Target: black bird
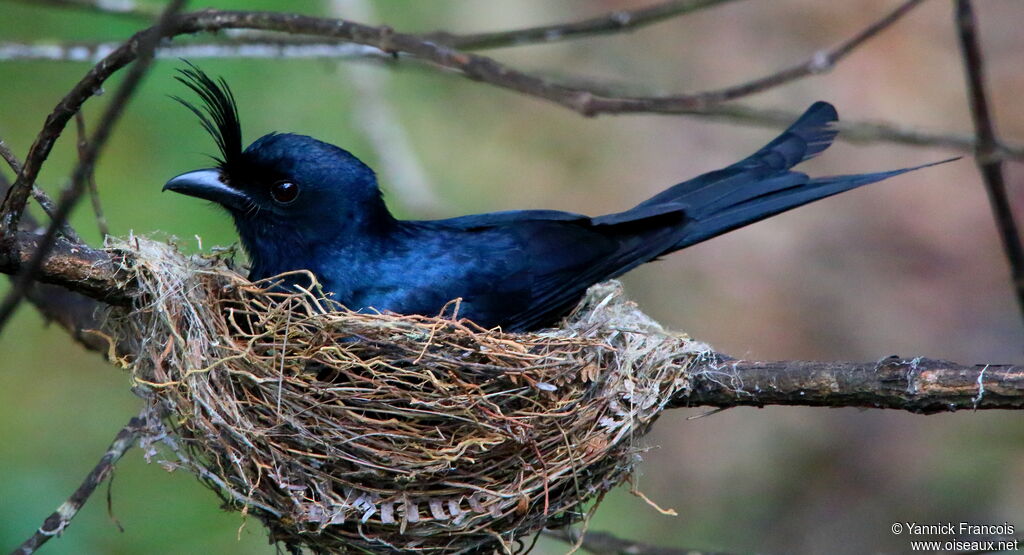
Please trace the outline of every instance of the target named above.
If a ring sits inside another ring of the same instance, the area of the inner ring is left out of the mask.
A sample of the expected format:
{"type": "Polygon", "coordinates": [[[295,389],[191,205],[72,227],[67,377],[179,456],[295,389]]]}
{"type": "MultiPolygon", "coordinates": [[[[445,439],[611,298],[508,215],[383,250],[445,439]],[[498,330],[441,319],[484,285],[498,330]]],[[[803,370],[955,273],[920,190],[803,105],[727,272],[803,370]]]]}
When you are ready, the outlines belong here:
{"type": "Polygon", "coordinates": [[[645,262],[807,203],[919,168],[813,179],[790,168],[826,150],[836,135],[837,112],[829,103],[815,102],[790,128],[754,154],[730,166],[677,184],[624,212],[596,217],[551,210],[518,210],[427,221],[405,221],[394,218],[385,205],[373,171],[348,151],[307,136],[287,133],[268,133],[244,149],[236,102],[223,77],[215,81],[191,64],[176,78],[201,97],[203,108],[175,98],[197,115],[220,149],[217,167],[184,173],[170,180],[163,189],[217,202],[231,214],[251,262],[250,279],[257,280],[296,270],[310,270],[334,300],[353,310],[377,310],[408,314],[436,315],[451,300],[461,298],[460,314],[485,327],[499,326],[508,331],[526,331],[553,324],[570,311],[590,285],[621,275],[645,262]]]}

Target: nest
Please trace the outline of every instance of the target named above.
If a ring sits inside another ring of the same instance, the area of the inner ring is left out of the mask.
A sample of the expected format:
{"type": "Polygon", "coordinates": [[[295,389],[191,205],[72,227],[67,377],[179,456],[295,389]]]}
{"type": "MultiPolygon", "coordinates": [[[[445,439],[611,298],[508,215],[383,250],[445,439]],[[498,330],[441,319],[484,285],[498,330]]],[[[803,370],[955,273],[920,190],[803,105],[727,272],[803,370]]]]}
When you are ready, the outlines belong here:
{"type": "Polygon", "coordinates": [[[159,414],[179,457],[174,466],[187,468],[222,497],[227,507],[258,516],[271,531],[271,538],[291,548],[325,552],[402,550],[428,553],[515,552],[540,530],[583,520],[605,492],[630,477],[639,458],[640,439],[671,399],[686,392],[690,365],[707,352],[707,346],[667,332],[624,298],[617,282],[595,285],[578,308],[559,328],[520,335],[485,329],[455,317],[457,304],[450,305],[447,318],[333,311],[315,291],[275,292],[269,282],[251,283],[230,270],[220,257],[187,257],[164,243],[135,238],[115,248],[131,252],[129,271],[144,293],[135,307],[111,314],[104,330],[127,351],[118,361],[130,371],[138,390],[159,414]]]}

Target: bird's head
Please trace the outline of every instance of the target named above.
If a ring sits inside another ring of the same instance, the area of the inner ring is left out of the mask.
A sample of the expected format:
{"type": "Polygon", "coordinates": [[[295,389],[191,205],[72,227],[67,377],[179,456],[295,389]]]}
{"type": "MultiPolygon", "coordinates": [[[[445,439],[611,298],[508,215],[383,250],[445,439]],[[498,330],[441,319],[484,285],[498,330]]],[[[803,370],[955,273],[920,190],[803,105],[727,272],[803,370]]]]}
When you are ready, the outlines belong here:
{"type": "Polygon", "coordinates": [[[220,151],[216,167],[187,172],[168,181],[163,189],[215,202],[226,209],[234,219],[243,243],[253,257],[257,258],[268,248],[301,248],[311,243],[345,239],[352,234],[369,233],[391,221],[372,170],[346,150],[304,135],[281,133],[269,133],[243,149],[238,111],[231,90],[222,78],[215,80],[190,63],[176,78],[200,97],[201,108],[180,98],[173,97],[193,112],[214,139],[220,151]]]}

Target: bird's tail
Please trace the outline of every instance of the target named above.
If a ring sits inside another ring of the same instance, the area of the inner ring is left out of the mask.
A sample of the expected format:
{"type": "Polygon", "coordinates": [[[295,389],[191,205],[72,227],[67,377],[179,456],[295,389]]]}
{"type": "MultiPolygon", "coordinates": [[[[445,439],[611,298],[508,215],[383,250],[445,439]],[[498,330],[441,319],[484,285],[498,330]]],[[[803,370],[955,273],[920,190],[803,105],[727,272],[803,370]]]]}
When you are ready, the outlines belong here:
{"type": "Polygon", "coordinates": [[[956,158],[914,167],[875,173],[827,177],[811,179],[806,174],[790,171],[792,167],[822,152],[830,146],[837,132],[834,126],[838,116],[833,106],[825,102],[816,102],[782,134],[752,155],[728,167],[707,173],[669,188],[628,211],[594,219],[596,224],[637,226],[647,223],[654,224],[670,212],[682,212],[684,219],[670,246],[659,254],[666,254],[814,201],[907,172],[950,161],[956,158]]]}
{"type": "Polygon", "coordinates": [[[686,225],[686,232],[674,246],[672,250],[677,250],[712,238],[727,232],[770,217],[811,202],[908,172],[952,161],[958,157],[917,166],[884,172],[814,178],[795,185],[786,184],[785,176],[755,183],[745,187],[739,187],[726,197],[703,205],[693,206],[689,214],[692,219],[686,225]],[[776,186],[775,181],[783,181],[782,186],[776,186]]]}

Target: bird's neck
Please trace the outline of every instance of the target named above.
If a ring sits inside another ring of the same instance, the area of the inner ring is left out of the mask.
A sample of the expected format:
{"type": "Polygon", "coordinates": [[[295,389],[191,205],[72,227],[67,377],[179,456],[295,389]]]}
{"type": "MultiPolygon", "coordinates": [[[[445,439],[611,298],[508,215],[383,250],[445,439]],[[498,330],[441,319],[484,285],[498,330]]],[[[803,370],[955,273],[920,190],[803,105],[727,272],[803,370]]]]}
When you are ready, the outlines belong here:
{"type": "Polygon", "coordinates": [[[293,271],[309,270],[322,279],[325,265],[337,264],[341,256],[355,246],[375,250],[374,246],[386,242],[399,223],[385,210],[371,218],[364,217],[322,226],[296,225],[285,222],[255,221],[235,221],[244,248],[249,255],[251,266],[249,279],[254,281],[293,271]]]}

